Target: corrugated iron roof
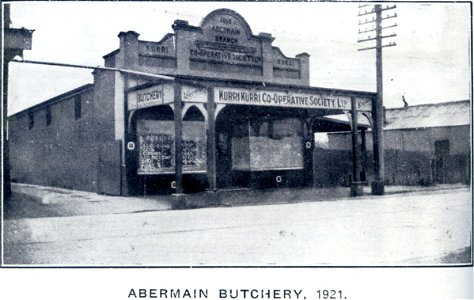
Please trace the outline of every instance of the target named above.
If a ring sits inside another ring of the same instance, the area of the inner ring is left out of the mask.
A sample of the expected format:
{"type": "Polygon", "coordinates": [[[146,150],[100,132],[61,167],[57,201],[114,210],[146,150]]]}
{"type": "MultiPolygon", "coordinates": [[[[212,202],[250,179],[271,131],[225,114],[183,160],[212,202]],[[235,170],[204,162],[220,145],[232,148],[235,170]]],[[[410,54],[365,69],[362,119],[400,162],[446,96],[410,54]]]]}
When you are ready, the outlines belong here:
{"type": "Polygon", "coordinates": [[[387,109],[386,112],[386,125],[384,126],[384,130],[404,129],[416,128],[433,127],[458,126],[470,124],[470,100],[462,100],[464,101],[446,102],[433,104],[429,104],[387,109]]]}
{"type": "MultiPolygon", "coordinates": [[[[348,116],[344,114],[339,114],[337,115],[329,115],[321,117],[318,118],[320,119],[327,120],[344,124],[350,125],[350,121],[348,116]]],[[[358,126],[369,127],[370,127],[370,123],[368,119],[365,117],[361,117],[359,114],[359,117],[357,121],[358,125],[358,126]]]]}

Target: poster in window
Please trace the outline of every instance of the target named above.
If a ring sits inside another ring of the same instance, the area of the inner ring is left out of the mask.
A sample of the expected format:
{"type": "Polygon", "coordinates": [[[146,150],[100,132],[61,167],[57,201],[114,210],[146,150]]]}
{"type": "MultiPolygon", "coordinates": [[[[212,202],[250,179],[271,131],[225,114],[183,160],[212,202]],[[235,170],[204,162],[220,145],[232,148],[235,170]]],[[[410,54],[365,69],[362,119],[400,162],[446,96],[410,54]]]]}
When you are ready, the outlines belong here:
{"type": "Polygon", "coordinates": [[[276,119],[261,123],[258,136],[255,135],[250,137],[250,153],[251,151],[250,161],[251,169],[257,171],[285,169],[303,169],[303,163],[302,121],[296,118],[286,118],[282,119],[276,119]],[[267,128],[269,130],[261,130],[267,128]]]}
{"type": "Polygon", "coordinates": [[[291,137],[285,137],[281,139],[273,139],[266,137],[250,137],[250,162],[251,170],[256,171],[276,170],[283,169],[303,169],[303,163],[302,138],[297,136],[293,136],[291,137]]]}
{"type": "Polygon", "coordinates": [[[182,140],[183,148],[183,172],[207,172],[207,157],[206,136],[206,132],[205,123],[201,121],[183,121],[183,136],[182,140]]]}
{"type": "Polygon", "coordinates": [[[260,171],[290,169],[303,169],[303,150],[302,125],[301,120],[293,118],[286,118],[288,119],[273,120],[261,122],[257,125],[255,122],[246,124],[249,126],[247,132],[249,136],[243,137],[234,137],[232,140],[232,164],[234,170],[241,170],[260,171]]]}
{"type": "Polygon", "coordinates": [[[139,158],[138,174],[152,174],[169,173],[174,172],[174,154],[175,150],[174,129],[174,125],[173,121],[140,120],[137,123],[139,158]]]}
{"type": "MultiPolygon", "coordinates": [[[[175,172],[175,146],[174,121],[144,120],[137,121],[137,129],[139,153],[139,163],[137,173],[142,175],[163,174],[171,174],[175,172]]],[[[183,124],[183,137],[182,141],[183,157],[183,172],[205,172],[207,168],[205,126],[204,122],[197,122],[185,121],[183,124]]]]}

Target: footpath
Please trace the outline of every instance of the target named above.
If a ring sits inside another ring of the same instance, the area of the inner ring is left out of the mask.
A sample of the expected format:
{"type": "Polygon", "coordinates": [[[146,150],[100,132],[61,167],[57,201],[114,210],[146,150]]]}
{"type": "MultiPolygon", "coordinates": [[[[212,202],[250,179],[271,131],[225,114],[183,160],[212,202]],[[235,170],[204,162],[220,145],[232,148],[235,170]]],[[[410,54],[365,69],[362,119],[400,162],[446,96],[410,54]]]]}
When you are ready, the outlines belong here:
{"type": "MultiPolygon", "coordinates": [[[[99,215],[122,214],[169,210],[173,209],[174,196],[167,195],[125,197],[104,195],[88,192],[36,185],[13,183],[12,187],[13,195],[10,201],[5,205],[4,219],[11,219],[76,216],[83,215],[99,215]]],[[[333,187],[329,188],[284,188],[264,190],[237,189],[214,192],[204,192],[186,195],[186,208],[221,207],[282,204],[291,203],[356,199],[358,200],[381,196],[371,196],[370,187],[364,187],[364,195],[356,198],[349,197],[349,188],[341,187],[333,187]]],[[[444,184],[429,187],[413,186],[386,186],[386,195],[413,193],[426,194],[434,191],[466,188],[465,184],[444,184]]]]}
{"type": "Polygon", "coordinates": [[[154,199],[142,197],[126,197],[105,195],[89,192],[65,189],[60,188],[27,184],[12,183],[12,197],[10,201],[6,203],[4,213],[4,218],[8,219],[55,217],[60,217],[86,215],[101,215],[135,213],[149,211],[171,210],[171,203],[165,199],[154,199]]]}

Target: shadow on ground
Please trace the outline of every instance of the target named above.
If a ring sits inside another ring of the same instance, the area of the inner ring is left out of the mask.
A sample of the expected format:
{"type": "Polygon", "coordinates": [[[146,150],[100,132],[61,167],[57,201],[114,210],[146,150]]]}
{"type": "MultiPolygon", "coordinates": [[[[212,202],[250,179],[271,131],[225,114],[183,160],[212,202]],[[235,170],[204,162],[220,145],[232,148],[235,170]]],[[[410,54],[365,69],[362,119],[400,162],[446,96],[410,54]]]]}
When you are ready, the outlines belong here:
{"type": "Polygon", "coordinates": [[[35,197],[24,194],[13,193],[10,199],[5,202],[4,211],[4,219],[7,220],[11,219],[30,218],[53,217],[70,216],[71,214],[64,210],[61,205],[47,204],[43,204],[39,202],[35,197]]]}

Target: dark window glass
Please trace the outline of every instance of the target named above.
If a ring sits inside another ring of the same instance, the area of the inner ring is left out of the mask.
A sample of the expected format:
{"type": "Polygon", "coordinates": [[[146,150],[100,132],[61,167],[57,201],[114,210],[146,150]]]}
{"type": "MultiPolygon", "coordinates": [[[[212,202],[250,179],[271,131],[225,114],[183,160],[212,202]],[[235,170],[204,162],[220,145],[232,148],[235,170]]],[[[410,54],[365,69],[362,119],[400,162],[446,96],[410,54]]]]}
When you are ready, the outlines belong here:
{"type": "Polygon", "coordinates": [[[46,109],[46,125],[48,126],[50,125],[52,120],[51,111],[51,107],[48,106],[46,109]]]}
{"type": "Polygon", "coordinates": [[[79,96],[76,96],[75,101],[75,118],[76,120],[81,118],[82,116],[82,102],[80,94],[79,96]]]}
{"type": "Polygon", "coordinates": [[[29,129],[32,129],[34,126],[34,115],[31,111],[28,116],[29,116],[29,129]]]}
{"type": "Polygon", "coordinates": [[[436,157],[440,157],[449,156],[450,149],[449,144],[449,140],[438,140],[440,141],[435,141],[435,153],[436,157]]]}

